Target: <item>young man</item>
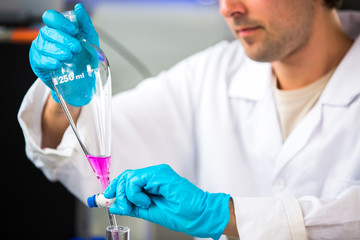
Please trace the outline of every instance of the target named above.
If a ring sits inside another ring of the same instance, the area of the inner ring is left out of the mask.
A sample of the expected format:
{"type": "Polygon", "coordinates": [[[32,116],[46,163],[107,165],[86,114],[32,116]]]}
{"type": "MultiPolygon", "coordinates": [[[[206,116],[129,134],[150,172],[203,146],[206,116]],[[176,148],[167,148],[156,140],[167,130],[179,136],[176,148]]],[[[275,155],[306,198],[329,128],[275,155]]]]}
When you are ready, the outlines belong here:
{"type": "MultiPolygon", "coordinates": [[[[341,1],[311,0],[296,1],[282,0],[220,0],[220,11],[238,40],[232,43],[222,42],[181,62],[168,71],[143,82],[134,90],[115,96],[113,100],[113,141],[112,172],[117,174],[128,168],[138,169],[125,171],[112,182],[104,195],[117,198],[111,212],[139,217],[194,236],[218,238],[222,234],[249,239],[358,239],[360,235],[360,69],[356,66],[360,59],[360,39],[352,39],[343,31],[336,10],[341,1]],[[185,178],[180,177],[168,166],[160,163],[167,163],[185,178]],[[196,186],[185,179],[195,182],[196,186]]],[[[49,90],[39,79],[26,96],[19,113],[19,120],[26,136],[28,157],[51,179],[60,181],[81,200],[97,191],[97,184],[70,131],[59,106],[49,95],[49,90]]],[[[39,78],[46,83],[50,80],[49,70],[57,68],[59,63],[78,50],[77,43],[72,37],[76,32],[57,12],[47,12],[44,16],[45,27],[33,43],[29,56],[32,67],[39,78]]],[[[97,35],[82,5],[77,5],[75,9],[82,34],[91,42],[98,44],[97,35]]],[[[84,117],[76,111],[78,126],[86,126],[84,117]]]]}

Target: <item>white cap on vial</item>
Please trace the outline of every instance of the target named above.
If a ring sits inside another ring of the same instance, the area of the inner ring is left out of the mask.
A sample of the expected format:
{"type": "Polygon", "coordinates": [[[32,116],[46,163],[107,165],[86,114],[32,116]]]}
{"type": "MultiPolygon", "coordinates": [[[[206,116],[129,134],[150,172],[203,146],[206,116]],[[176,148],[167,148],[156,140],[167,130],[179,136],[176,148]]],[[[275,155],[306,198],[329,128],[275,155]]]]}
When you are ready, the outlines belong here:
{"type": "Polygon", "coordinates": [[[103,194],[101,193],[99,194],[93,195],[93,196],[88,198],[87,201],[88,206],[91,208],[98,207],[102,208],[104,207],[108,207],[112,205],[115,201],[115,198],[109,199],[105,198],[103,194]]]}

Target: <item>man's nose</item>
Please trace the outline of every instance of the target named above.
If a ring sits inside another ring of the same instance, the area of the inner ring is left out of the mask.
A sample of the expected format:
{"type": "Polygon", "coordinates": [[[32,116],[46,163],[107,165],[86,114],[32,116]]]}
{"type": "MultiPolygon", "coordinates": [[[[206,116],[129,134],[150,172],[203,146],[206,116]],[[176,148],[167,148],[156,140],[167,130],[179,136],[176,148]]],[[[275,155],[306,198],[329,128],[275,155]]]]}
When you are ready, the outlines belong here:
{"type": "Polygon", "coordinates": [[[220,10],[221,15],[226,18],[232,17],[236,17],[236,16],[245,14],[247,10],[243,2],[243,0],[219,0],[220,10]]]}

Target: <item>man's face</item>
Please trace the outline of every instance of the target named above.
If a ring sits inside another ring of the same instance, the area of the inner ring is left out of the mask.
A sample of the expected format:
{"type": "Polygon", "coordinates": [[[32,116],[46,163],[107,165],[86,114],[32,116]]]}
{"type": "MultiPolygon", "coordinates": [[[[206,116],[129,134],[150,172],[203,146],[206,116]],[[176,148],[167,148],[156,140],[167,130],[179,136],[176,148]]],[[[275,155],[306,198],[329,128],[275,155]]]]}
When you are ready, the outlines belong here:
{"type": "Polygon", "coordinates": [[[243,46],[247,55],[253,60],[263,62],[271,62],[281,60],[290,56],[305,46],[310,37],[312,31],[313,15],[314,11],[313,6],[313,0],[219,0],[220,4],[220,12],[224,17],[231,30],[243,46]]]}

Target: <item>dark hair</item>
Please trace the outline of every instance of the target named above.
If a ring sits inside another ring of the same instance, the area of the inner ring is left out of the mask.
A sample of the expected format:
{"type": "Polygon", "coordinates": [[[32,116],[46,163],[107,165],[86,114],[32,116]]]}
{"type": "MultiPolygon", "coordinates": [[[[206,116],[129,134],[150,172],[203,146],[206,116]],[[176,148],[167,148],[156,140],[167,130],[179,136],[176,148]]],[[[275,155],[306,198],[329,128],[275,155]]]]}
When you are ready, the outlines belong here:
{"type": "Polygon", "coordinates": [[[341,5],[343,1],[344,0],[324,0],[325,5],[329,8],[331,9],[334,8],[339,8],[341,5]]]}

